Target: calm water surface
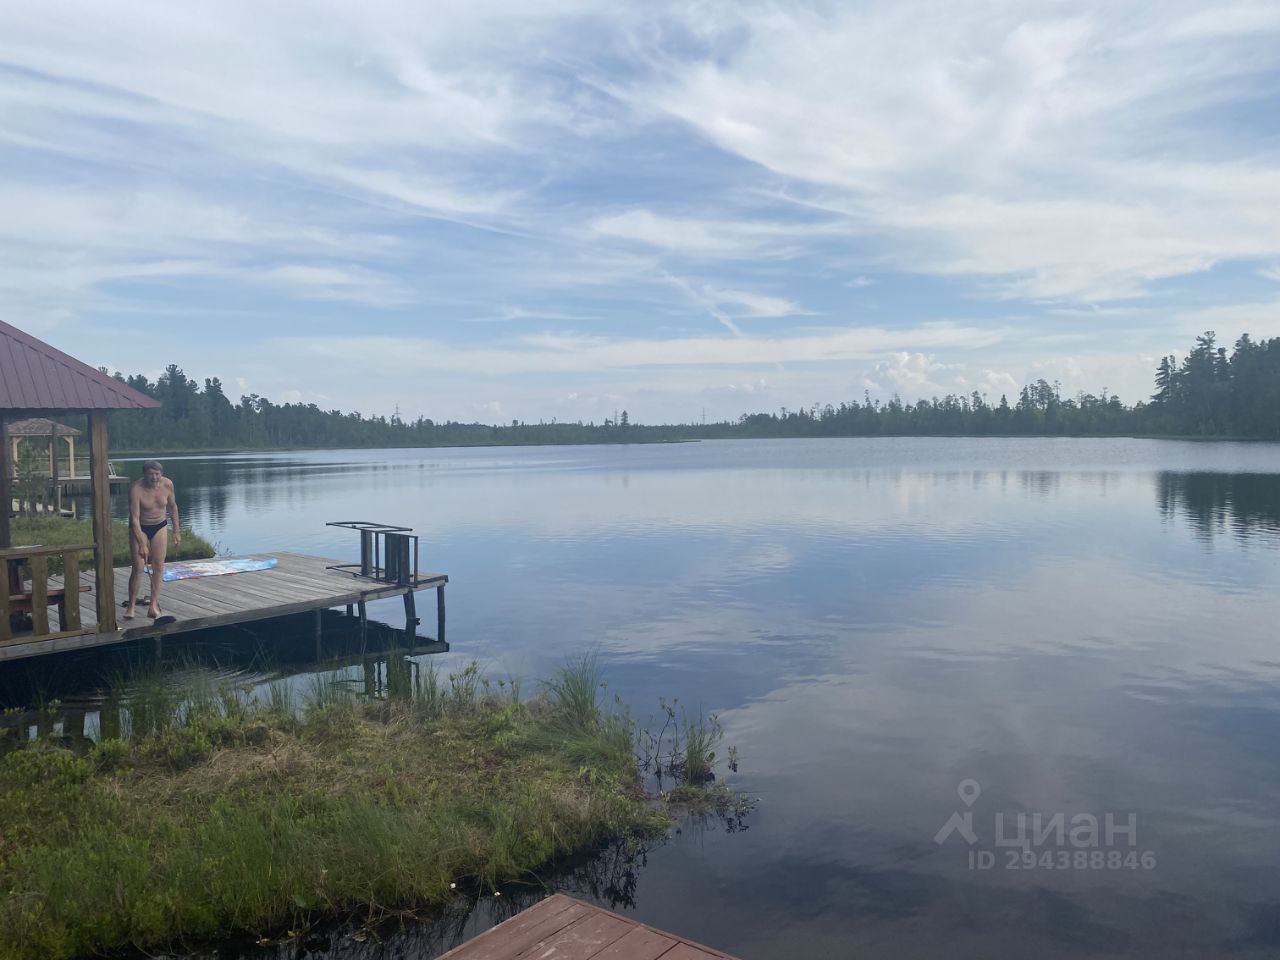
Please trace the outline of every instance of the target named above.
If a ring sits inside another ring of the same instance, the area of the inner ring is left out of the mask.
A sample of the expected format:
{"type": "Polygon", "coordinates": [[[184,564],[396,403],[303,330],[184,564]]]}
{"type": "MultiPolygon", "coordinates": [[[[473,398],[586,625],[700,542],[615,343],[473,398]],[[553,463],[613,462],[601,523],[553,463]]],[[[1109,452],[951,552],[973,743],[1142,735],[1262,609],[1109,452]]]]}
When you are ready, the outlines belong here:
{"type": "MultiPolygon", "coordinates": [[[[747,958],[1131,957],[1276,956],[1280,947],[1280,446],[1121,440],[891,440],[718,442],[649,446],[253,454],[168,460],[186,519],[225,549],[241,553],[287,548],[353,560],[355,538],[324,521],[365,518],[414,526],[424,537],[424,567],[449,573],[449,653],[435,662],[449,670],[476,658],[493,674],[543,678],[569,658],[598,650],[613,689],[645,717],[664,695],[718,714],[742,761],[730,783],[760,799],[745,831],[687,830],[651,853],[638,873],[631,916],[747,958]],[[1049,827],[1028,852],[999,843],[1018,836],[1018,818],[1049,827]],[[1054,834],[1054,816],[1077,833],[1054,834]],[[1106,818],[1125,830],[1106,837],[1106,818]]],[[[376,956],[433,956],[433,948],[409,936],[376,956]]],[[[371,611],[393,623],[404,616],[395,600],[371,611]]]]}

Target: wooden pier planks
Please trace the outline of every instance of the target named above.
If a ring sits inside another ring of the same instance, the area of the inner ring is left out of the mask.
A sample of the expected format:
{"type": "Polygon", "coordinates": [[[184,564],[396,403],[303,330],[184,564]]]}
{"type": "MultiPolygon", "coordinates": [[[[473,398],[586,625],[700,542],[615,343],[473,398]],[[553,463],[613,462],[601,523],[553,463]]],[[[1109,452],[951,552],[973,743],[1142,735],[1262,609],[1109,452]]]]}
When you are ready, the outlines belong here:
{"type": "MultiPolygon", "coordinates": [[[[161,613],[176,620],[159,626],[145,616],[146,605],[139,602],[134,620],[123,620],[123,606],[128,594],[129,568],[116,568],[113,572],[114,609],[119,629],[99,632],[95,612],[81,606],[80,613],[84,635],[23,643],[20,638],[0,645],[0,661],[166,635],[369,602],[414,591],[443,588],[449,578],[443,574],[424,574],[413,588],[353,577],[350,573],[328,569],[339,561],[287,551],[271,551],[268,555],[278,559],[276,568],[230,575],[174,581],[163,585],[160,600],[161,613]]],[[[150,577],[144,575],[139,594],[142,599],[150,595],[150,577]]],[[[95,581],[91,571],[81,571],[80,582],[91,587],[95,581]]],[[[60,578],[50,578],[51,585],[61,586],[60,578]]]]}
{"type": "Polygon", "coordinates": [[[555,894],[442,956],[439,960],[735,960],[729,955],[700,945],[671,934],[658,931],[603,909],[560,894],[555,894]]]}

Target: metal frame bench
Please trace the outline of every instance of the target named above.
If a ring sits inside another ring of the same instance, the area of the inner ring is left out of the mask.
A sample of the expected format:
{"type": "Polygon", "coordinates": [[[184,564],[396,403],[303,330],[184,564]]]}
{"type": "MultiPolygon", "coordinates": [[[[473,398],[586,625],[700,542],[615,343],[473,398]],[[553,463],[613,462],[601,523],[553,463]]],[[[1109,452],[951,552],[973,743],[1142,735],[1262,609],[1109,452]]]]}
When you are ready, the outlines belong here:
{"type": "Polygon", "coordinates": [[[419,569],[419,536],[409,527],[366,521],[331,521],[326,526],[357,530],[360,535],[360,562],[356,564],[339,564],[329,567],[357,576],[403,586],[415,586],[420,582],[419,569]]]}

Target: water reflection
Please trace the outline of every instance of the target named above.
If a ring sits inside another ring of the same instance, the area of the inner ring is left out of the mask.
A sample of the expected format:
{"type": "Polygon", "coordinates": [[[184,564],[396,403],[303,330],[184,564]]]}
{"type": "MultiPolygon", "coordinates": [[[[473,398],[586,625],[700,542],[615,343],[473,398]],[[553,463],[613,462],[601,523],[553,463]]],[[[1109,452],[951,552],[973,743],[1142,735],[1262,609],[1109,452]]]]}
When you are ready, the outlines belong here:
{"type": "Polygon", "coordinates": [[[1198,538],[1209,541],[1218,536],[1232,536],[1240,540],[1260,539],[1275,542],[1280,535],[1280,475],[1258,473],[1162,472],[1157,475],[1157,503],[1162,515],[1168,518],[1184,517],[1192,526],[1198,538]]]}
{"type": "Polygon", "coordinates": [[[404,630],[372,620],[362,632],[357,619],[332,610],[323,612],[321,640],[317,643],[313,615],[278,618],[168,637],[159,650],[150,641],[86,650],[0,665],[0,751],[25,741],[52,736],[71,746],[87,746],[101,738],[126,736],[132,724],[130,705],[139,689],[162,679],[181,690],[185,680],[198,677],[205,686],[229,684],[254,696],[263,697],[266,683],[282,677],[302,702],[311,677],[320,676],[327,682],[345,684],[366,697],[385,697],[390,676],[388,657],[406,659],[414,671],[440,647],[424,637],[407,644],[404,630]]]}
{"type": "Polygon", "coordinates": [[[1018,473],[1019,480],[1025,489],[1043,498],[1051,498],[1057,494],[1061,483],[1061,474],[1056,471],[1022,471],[1018,473]]]}

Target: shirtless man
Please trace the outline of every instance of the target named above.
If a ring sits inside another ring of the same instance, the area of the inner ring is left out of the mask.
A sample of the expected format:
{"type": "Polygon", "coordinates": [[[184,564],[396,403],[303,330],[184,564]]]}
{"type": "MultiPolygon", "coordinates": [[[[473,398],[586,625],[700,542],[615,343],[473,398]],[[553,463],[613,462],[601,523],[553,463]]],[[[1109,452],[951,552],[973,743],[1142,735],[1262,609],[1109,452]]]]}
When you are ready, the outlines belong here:
{"type": "Polygon", "coordinates": [[[153,460],[144,462],[144,474],[142,479],[133,483],[130,489],[130,534],[133,562],[129,583],[128,605],[123,619],[134,619],[137,595],[149,552],[151,565],[151,595],[147,615],[151,618],[162,616],[158,605],[168,542],[168,520],[173,517],[173,544],[180,547],[180,524],[173,483],[163,476],[162,464],[153,460]]]}

